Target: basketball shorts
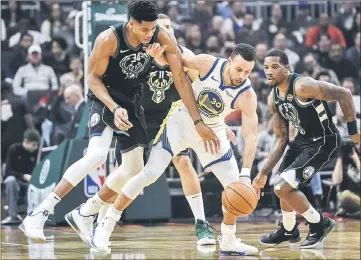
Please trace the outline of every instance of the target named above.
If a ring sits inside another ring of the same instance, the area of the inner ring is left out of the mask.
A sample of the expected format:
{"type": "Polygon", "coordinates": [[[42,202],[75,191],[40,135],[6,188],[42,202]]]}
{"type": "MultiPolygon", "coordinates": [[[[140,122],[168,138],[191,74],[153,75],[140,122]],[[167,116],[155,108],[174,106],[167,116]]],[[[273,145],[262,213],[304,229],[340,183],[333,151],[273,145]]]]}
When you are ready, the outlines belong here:
{"type": "Polygon", "coordinates": [[[341,137],[337,134],[335,135],[330,135],[323,137],[312,137],[308,138],[300,137],[296,137],[295,141],[291,142],[279,169],[280,175],[284,179],[294,188],[296,188],[300,185],[309,185],[310,182],[313,176],[325,166],[331,160],[338,156],[341,145],[341,137]]]}
{"type": "MultiPolygon", "coordinates": [[[[122,152],[126,152],[131,150],[138,146],[146,147],[148,143],[147,141],[148,139],[146,129],[144,116],[144,112],[140,111],[136,116],[133,111],[128,110],[129,120],[134,126],[127,131],[122,131],[117,128],[114,123],[114,115],[101,101],[92,99],[89,103],[89,118],[88,122],[89,134],[89,138],[101,135],[106,127],[110,127],[114,131],[113,135],[117,138],[118,149],[122,152]]],[[[135,108],[132,109],[135,111],[135,108]]]]}

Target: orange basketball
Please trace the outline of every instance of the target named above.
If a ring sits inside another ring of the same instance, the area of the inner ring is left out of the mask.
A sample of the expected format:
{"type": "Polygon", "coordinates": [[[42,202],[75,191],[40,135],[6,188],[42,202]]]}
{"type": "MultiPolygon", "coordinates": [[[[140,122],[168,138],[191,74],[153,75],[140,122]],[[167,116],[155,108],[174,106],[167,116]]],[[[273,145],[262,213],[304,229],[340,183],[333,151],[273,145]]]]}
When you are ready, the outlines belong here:
{"type": "Polygon", "coordinates": [[[245,181],[239,180],[227,186],[223,192],[222,197],[222,203],[224,208],[230,213],[237,216],[246,216],[253,212],[257,205],[258,199],[256,194],[252,186],[245,181]]]}

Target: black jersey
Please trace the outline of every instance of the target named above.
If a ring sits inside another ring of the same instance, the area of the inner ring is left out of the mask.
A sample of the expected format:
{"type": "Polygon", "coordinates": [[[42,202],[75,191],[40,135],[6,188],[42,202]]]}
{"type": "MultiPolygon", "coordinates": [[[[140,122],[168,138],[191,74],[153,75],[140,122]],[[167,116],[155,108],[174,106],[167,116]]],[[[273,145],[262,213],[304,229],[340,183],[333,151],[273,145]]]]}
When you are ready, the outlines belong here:
{"type": "MultiPolygon", "coordinates": [[[[139,104],[142,92],[142,85],[141,78],[146,76],[149,72],[153,59],[153,58],[148,55],[143,48],[144,44],[141,44],[135,48],[132,47],[127,40],[125,31],[126,23],[119,23],[110,27],[113,31],[117,38],[118,46],[115,55],[109,58],[109,63],[105,73],[101,78],[102,81],[106,87],[110,96],[120,105],[125,108],[133,107],[137,104],[139,104]]],[[[159,26],[157,26],[154,34],[149,44],[151,44],[157,41],[159,26]]],[[[93,93],[89,90],[88,96],[93,99],[97,99],[93,93]]]]}
{"type": "Polygon", "coordinates": [[[310,99],[306,102],[302,102],[297,99],[295,92],[295,81],[300,78],[300,75],[294,73],[290,75],[289,86],[285,97],[281,98],[277,87],[273,87],[274,104],[277,111],[299,131],[297,137],[321,137],[321,136],[338,134],[338,131],[332,120],[332,116],[330,112],[326,101],[322,100],[316,100],[310,99]]]}

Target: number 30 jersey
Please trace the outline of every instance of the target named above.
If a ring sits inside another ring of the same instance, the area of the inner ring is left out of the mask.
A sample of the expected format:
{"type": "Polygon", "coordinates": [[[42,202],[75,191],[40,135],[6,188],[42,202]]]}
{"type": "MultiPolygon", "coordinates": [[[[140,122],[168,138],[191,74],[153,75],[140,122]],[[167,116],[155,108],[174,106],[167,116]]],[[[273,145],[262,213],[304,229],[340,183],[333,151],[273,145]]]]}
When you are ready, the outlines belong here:
{"type": "MultiPolygon", "coordinates": [[[[236,109],[234,106],[236,100],[239,96],[241,94],[252,87],[249,79],[244,80],[239,86],[227,86],[223,85],[223,78],[222,76],[227,60],[218,57],[215,61],[209,72],[204,76],[193,82],[192,86],[197,104],[202,118],[205,124],[206,124],[213,128],[224,127],[224,121],[226,116],[236,109]]],[[[185,106],[183,103],[180,108],[186,110],[185,106]]]]}
{"type": "Polygon", "coordinates": [[[295,88],[295,83],[300,77],[300,75],[294,73],[290,75],[289,86],[285,97],[283,98],[279,96],[279,92],[276,85],[273,89],[274,104],[276,109],[284,119],[285,119],[295,127],[298,131],[298,137],[303,137],[307,138],[312,137],[320,137],[330,135],[339,134],[337,129],[332,120],[332,116],[330,112],[326,101],[310,99],[306,102],[302,102],[296,97],[295,88]]]}

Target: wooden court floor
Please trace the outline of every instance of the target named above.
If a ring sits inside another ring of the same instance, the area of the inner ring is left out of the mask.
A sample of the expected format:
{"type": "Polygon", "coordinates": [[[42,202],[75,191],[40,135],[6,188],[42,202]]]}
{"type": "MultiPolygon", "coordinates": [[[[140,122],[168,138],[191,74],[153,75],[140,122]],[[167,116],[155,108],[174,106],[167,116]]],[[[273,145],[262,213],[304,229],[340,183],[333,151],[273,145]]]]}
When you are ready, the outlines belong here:
{"type": "MultiPolygon", "coordinates": [[[[258,247],[260,254],[252,257],[219,257],[218,246],[198,247],[196,245],[193,226],[188,224],[166,224],[149,227],[134,225],[117,226],[112,237],[112,253],[106,257],[94,254],[89,249],[69,227],[46,228],[45,233],[49,241],[41,244],[28,241],[17,227],[2,227],[1,242],[1,259],[127,259],[360,259],[360,221],[351,221],[347,222],[338,222],[333,232],[329,234],[324,244],[324,248],[315,250],[301,250],[297,248],[291,248],[287,245],[267,248],[258,244],[258,238],[265,232],[274,231],[275,223],[238,223],[237,228],[237,235],[251,245],[258,247]]],[[[306,236],[308,228],[302,223],[300,227],[303,238],[306,236]]],[[[219,230],[221,225],[212,223],[215,228],[219,230]]]]}

